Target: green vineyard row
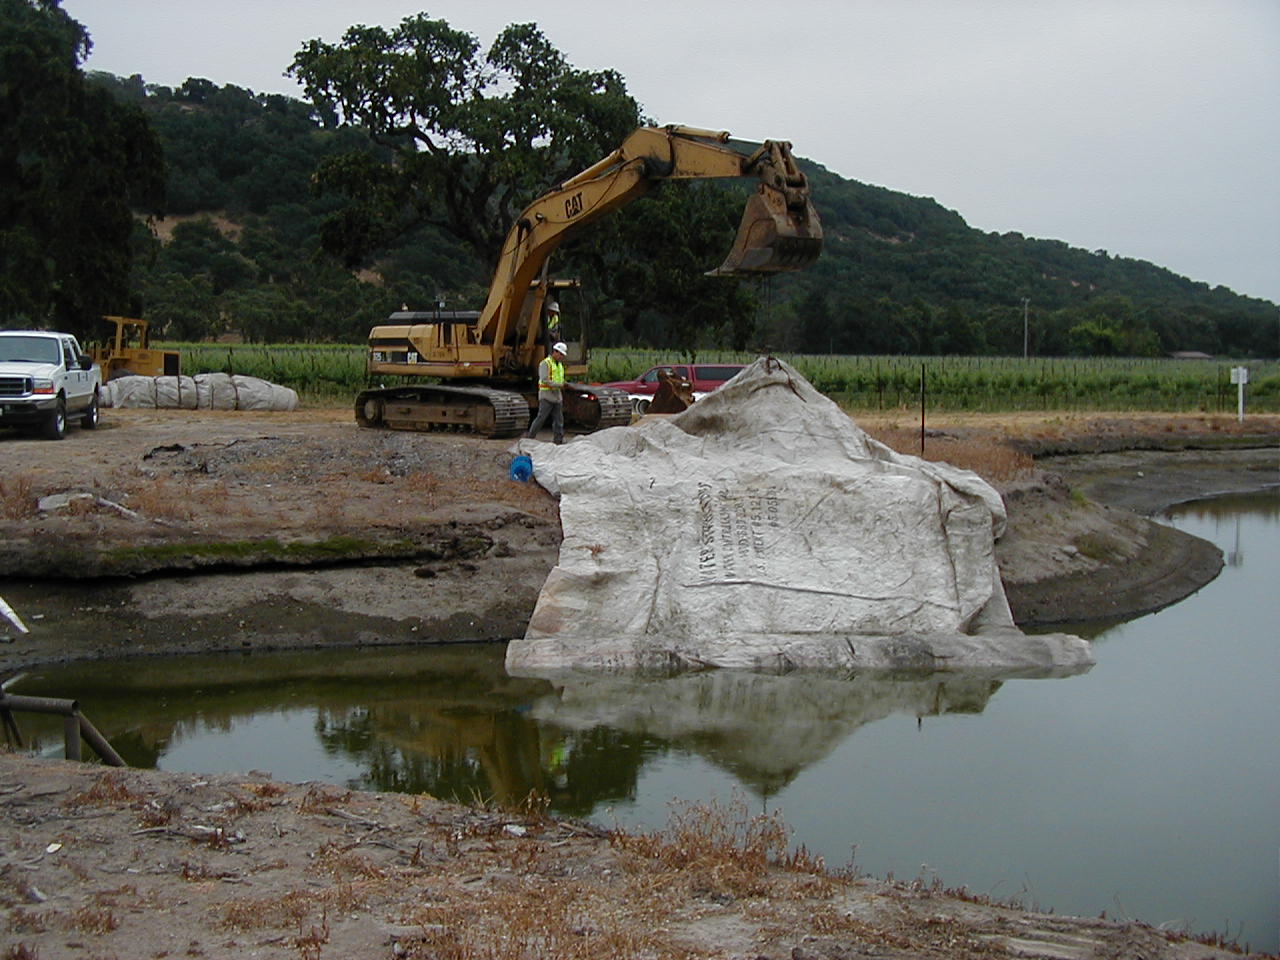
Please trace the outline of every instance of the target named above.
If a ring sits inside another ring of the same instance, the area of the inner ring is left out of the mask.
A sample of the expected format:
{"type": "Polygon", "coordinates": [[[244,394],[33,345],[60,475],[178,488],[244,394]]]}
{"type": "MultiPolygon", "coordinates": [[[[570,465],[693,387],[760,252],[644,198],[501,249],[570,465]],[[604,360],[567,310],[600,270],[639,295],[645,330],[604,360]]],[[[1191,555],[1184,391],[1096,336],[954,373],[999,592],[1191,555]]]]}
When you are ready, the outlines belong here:
{"type": "MultiPolygon", "coordinates": [[[[1258,412],[1280,412],[1280,364],[1275,361],[1232,361],[1123,358],[1038,358],[781,355],[818,389],[851,409],[886,409],[919,405],[923,372],[925,402],[930,409],[990,411],[1041,410],[1143,410],[1225,412],[1236,410],[1236,388],[1229,374],[1234,365],[1248,368],[1247,409],[1258,412]]],[[[218,371],[258,377],[295,388],[309,402],[340,402],[366,385],[363,346],[339,344],[243,344],[179,343],[165,345],[182,350],[184,371],[189,374],[218,371]]],[[[594,382],[632,379],[656,364],[679,362],[669,353],[649,350],[596,349],[591,356],[590,379],[594,382]]],[[[712,351],[698,357],[703,362],[750,362],[755,355],[712,351]]]]}

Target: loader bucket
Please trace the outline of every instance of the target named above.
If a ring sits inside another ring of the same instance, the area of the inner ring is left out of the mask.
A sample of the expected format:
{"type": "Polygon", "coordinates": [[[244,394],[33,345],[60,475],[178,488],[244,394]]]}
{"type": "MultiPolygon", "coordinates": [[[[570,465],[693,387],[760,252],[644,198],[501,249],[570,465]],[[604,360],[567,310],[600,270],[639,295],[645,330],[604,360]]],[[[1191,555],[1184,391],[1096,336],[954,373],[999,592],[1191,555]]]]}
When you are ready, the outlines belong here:
{"type": "Polygon", "coordinates": [[[807,200],[798,208],[788,206],[784,195],[779,191],[763,187],[747,201],[734,244],[724,262],[717,268],[707,272],[707,276],[726,276],[794,271],[806,268],[818,259],[822,248],[822,230],[817,214],[807,200]]]}

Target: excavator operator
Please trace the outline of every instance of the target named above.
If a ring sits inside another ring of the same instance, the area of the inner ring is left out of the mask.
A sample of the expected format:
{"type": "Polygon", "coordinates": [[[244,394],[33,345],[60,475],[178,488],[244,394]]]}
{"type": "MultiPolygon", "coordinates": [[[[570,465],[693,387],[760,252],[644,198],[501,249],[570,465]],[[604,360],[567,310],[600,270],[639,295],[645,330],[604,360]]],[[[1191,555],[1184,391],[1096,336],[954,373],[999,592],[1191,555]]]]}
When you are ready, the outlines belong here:
{"type": "Polygon", "coordinates": [[[560,308],[556,300],[549,300],[545,307],[545,317],[544,326],[549,342],[554,343],[561,340],[560,330],[561,326],[560,308]]]}
{"type": "Polygon", "coordinates": [[[525,434],[526,438],[533,439],[547,420],[551,419],[554,444],[562,444],[564,430],[562,389],[565,383],[564,361],[567,355],[567,345],[562,342],[556,342],[552,347],[551,355],[545,358],[539,363],[538,374],[538,392],[539,404],[538,413],[525,434]]]}

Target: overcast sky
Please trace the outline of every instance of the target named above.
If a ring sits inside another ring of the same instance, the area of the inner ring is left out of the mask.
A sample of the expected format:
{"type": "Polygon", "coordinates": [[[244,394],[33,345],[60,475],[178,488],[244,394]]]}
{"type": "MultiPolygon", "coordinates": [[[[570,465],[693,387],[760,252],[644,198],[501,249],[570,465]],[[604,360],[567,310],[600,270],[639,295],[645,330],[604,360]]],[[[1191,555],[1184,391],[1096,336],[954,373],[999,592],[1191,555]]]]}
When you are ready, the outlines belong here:
{"type": "Polygon", "coordinates": [[[361,0],[63,0],[63,8],[89,30],[95,46],[86,67],[175,87],[190,75],[263,92],[301,93],[284,72],[304,40],[338,41],[352,23],[392,25],[421,11],[474,35],[486,48],[504,25],[532,21],[580,69],[617,68],[648,116],[659,122],[727,129],[739,138],[791,140],[797,153],[849,178],[935,199],[981,230],[1018,232],[1153,262],[1200,281],[1280,302],[1280,0],[641,0],[611,4],[595,0],[361,0]]]}

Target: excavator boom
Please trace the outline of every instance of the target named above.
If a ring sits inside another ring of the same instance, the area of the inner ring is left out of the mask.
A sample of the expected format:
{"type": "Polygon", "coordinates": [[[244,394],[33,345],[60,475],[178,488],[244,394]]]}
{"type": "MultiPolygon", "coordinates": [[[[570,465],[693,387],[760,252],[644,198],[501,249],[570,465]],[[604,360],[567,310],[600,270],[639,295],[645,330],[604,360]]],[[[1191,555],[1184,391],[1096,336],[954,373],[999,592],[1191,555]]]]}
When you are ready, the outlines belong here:
{"type": "Polygon", "coordinates": [[[519,217],[506,238],[488,298],[477,328],[482,339],[502,344],[525,308],[525,302],[549,255],[567,236],[634,200],[664,180],[758,178],[758,188],[746,204],[734,244],[724,262],[709,274],[719,276],[772,273],[804,269],[819,258],[823,241],[820,220],[811,203],[807,180],[796,164],[788,142],[766,141],[749,154],[732,148],[729,133],[678,126],[640,128],[631,134],[617,150],[537,199],[519,217]]]}

